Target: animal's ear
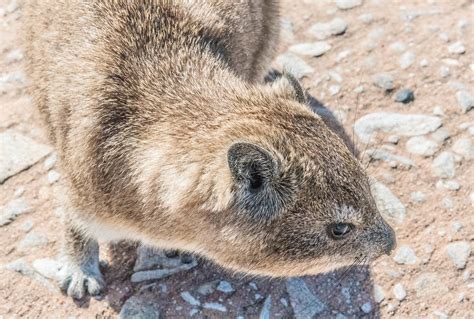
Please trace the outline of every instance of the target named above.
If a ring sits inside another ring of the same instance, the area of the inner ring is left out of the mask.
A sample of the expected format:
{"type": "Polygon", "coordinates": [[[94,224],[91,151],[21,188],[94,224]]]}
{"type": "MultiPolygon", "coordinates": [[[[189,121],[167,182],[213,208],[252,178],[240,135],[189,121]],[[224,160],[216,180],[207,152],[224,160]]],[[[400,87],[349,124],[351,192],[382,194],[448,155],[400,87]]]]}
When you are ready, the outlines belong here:
{"type": "Polygon", "coordinates": [[[285,71],[279,79],[272,83],[272,86],[278,95],[288,99],[292,99],[304,104],[307,102],[307,99],[305,91],[302,87],[298,80],[289,72],[285,71]]]}
{"type": "Polygon", "coordinates": [[[233,144],[229,149],[227,154],[228,164],[234,180],[237,184],[251,192],[257,192],[265,188],[274,178],[277,172],[277,165],[276,161],[270,153],[261,147],[254,144],[243,142],[239,142],[233,144]]]}

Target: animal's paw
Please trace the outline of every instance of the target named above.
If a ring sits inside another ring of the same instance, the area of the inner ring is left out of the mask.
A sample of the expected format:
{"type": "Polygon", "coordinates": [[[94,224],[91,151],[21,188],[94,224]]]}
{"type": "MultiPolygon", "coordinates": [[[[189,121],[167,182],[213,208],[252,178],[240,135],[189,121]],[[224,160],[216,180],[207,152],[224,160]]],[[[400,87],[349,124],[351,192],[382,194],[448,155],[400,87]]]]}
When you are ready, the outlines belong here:
{"type": "Polygon", "coordinates": [[[99,269],[90,269],[93,267],[81,267],[69,264],[63,267],[60,282],[60,289],[66,294],[74,299],[81,299],[89,295],[94,297],[99,296],[104,292],[106,286],[101,273],[99,269]]]}

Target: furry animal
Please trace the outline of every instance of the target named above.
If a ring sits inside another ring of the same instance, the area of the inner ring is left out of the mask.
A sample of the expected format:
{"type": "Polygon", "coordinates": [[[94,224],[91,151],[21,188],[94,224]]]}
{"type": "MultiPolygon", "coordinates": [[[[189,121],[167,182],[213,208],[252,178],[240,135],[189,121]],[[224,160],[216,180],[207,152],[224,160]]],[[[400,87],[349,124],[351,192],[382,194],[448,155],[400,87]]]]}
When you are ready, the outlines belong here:
{"type": "Polygon", "coordinates": [[[358,162],[344,144],[305,103],[303,91],[296,80],[288,74],[271,84],[262,83],[263,75],[275,51],[278,34],[278,3],[274,0],[237,1],[223,0],[100,0],[26,0],[24,7],[25,42],[32,94],[44,118],[60,158],[60,165],[68,191],[65,201],[65,255],[67,262],[61,287],[73,298],[99,294],[105,286],[100,272],[97,237],[109,240],[130,239],[166,249],[178,249],[203,255],[232,270],[272,276],[313,274],[351,263],[357,258],[371,260],[391,251],[395,244],[394,232],[379,214],[370,192],[368,178],[358,162]]]}

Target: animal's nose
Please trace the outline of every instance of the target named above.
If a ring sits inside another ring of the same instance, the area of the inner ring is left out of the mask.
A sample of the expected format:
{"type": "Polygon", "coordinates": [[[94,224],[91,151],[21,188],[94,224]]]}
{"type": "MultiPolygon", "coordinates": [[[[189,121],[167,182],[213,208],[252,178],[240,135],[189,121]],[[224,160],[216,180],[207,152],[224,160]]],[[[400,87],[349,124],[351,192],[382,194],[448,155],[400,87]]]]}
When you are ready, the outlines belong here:
{"type": "Polygon", "coordinates": [[[394,230],[389,226],[388,227],[387,232],[387,236],[385,248],[384,252],[388,255],[390,255],[392,251],[396,248],[396,238],[394,230]]]}

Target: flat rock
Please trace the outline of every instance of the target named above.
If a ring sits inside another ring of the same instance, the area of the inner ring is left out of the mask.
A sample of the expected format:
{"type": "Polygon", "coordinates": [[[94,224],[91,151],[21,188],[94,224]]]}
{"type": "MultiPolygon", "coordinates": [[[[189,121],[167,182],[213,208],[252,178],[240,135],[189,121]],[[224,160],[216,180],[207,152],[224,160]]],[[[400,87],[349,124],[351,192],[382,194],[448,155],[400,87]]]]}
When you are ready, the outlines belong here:
{"type": "Polygon", "coordinates": [[[36,272],[37,272],[44,277],[50,279],[56,280],[60,279],[60,271],[63,266],[61,262],[54,260],[46,258],[41,258],[43,259],[37,259],[33,261],[32,265],[36,272]]]}
{"type": "Polygon", "coordinates": [[[192,296],[190,292],[186,291],[184,293],[183,291],[180,295],[182,299],[191,305],[196,306],[202,305],[201,304],[201,302],[193,296],[192,296]]]}
{"type": "Polygon", "coordinates": [[[227,308],[223,305],[219,303],[213,302],[206,302],[208,303],[204,303],[203,306],[206,309],[208,309],[223,312],[227,312],[227,308]]]}
{"type": "Polygon", "coordinates": [[[44,246],[44,245],[48,244],[49,241],[46,235],[42,233],[32,232],[30,233],[29,233],[19,242],[18,246],[18,250],[22,252],[34,247],[44,246]]]}
{"type": "Polygon", "coordinates": [[[464,159],[471,160],[469,159],[474,159],[474,146],[473,139],[471,138],[460,138],[453,144],[452,149],[455,153],[461,155],[464,159]]]}
{"type": "Polygon", "coordinates": [[[401,69],[405,70],[406,69],[410,67],[415,61],[416,56],[415,55],[414,53],[410,52],[405,52],[400,58],[399,64],[400,64],[401,69]]]}
{"type": "Polygon", "coordinates": [[[340,18],[335,18],[330,21],[325,23],[317,23],[310,27],[311,28],[307,31],[318,40],[324,40],[332,36],[344,34],[348,26],[347,22],[340,18]]]}
{"type": "Polygon", "coordinates": [[[457,269],[464,269],[468,261],[468,259],[471,253],[471,247],[468,241],[458,241],[450,243],[445,247],[445,251],[447,255],[451,260],[457,269]]]}
{"type": "Polygon", "coordinates": [[[473,96],[468,92],[464,90],[463,90],[456,92],[456,98],[459,106],[464,113],[466,113],[471,110],[474,106],[474,96],[473,96]]]}
{"type": "Polygon", "coordinates": [[[302,43],[294,45],[289,48],[289,51],[301,55],[309,56],[318,57],[322,55],[331,49],[331,45],[324,41],[316,41],[318,42],[308,43],[302,43]]]}
{"type": "Polygon", "coordinates": [[[160,319],[160,310],[158,304],[153,300],[146,300],[137,296],[133,296],[127,300],[124,304],[119,314],[119,319],[146,319],[153,318],[160,319]]]}
{"type": "Polygon", "coordinates": [[[423,156],[428,157],[433,155],[439,150],[440,146],[436,141],[432,140],[429,139],[423,136],[416,136],[411,138],[407,141],[406,146],[407,151],[413,154],[419,155],[423,156]]]}
{"type": "Polygon", "coordinates": [[[31,212],[31,208],[27,202],[24,198],[18,198],[10,201],[3,207],[0,210],[0,227],[6,225],[10,223],[18,216],[27,213],[31,212]]]}
{"type": "Polygon", "coordinates": [[[372,135],[378,131],[405,136],[414,136],[423,135],[434,131],[442,125],[442,120],[438,117],[419,114],[406,114],[383,112],[379,112],[366,115],[357,120],[354,125],[354,129],[357,135],[362,142],[367,143],[371,141],[372,135]]]}
{"type": "Polygon", "coordinates": [[[313,73],[314,72],[314,68],[307,64],[304,60],[293,53],[289,52],[282,54],[277,57],[275,63],[281,70],[289,72],[297,78],[300,79],[313,73]]]}
{"type": "Polygon", "coordinates": [[[393,289],[393,293],[396,299],[400,301],[403,301],[406,297],[407,294],[405,289],[403,285],[400,283],[398,283],[394,285],[393,289]]]}
{"type": "Polygon", "coordinates": [[[464,54],[466,51],[466,49],[463,43],[459,41],[458,41],[448,46],[448,49],[449,53],[458,54],[464,54]]]}
{"type": "Polygon", "coordinates": [[[453,153],[449,152],[441,152],[433,161],[431,167],[432,172],[434,176],[442,178],[451,178],[455,176],[455,158],[453,153]]]}
{"type": "Polygon", "coordinates": [[[32,139],[10,129],[0,134],[0,154],[3,154],[0,157],[0,184],[9,178],[27,169],[32,166],[50,153],[51,153],[52,149],[50,146],[38,143],[33,140],[32,139]]]}
{"type": "Polygon", "coordinates": [[[394,82],[393,78],[390,74],[386,73],[382,73],[375,75],[373,79],[373,83],[377,86],[385,90],[385,91],[389,91],[393,90],[394,86],[394,82]]]}
{"type": "Polygon", "coordinates": [[[313,318],[317,314],[321,313],[327,306],[311,292],[302,278],[290,278],[286,280],[286,288],[288,293],[290,297],[290,302],[292,306],[294,314],[296,319],[302,319],[313,318]]]}
{"type": "Polygon", "coordinates": [[[441,189],[446,189],[456,191],[460,189],[461,187],[461,186],[458,181],[452,180],[439,180],[436,184],[436,188],[441,189]]]}
{"type": "Polygon", "coordinates": [[[414,251],[407,245],[403,245],[399,248],[398,248],[393,258],[396,263],[400,264],[411,265],[416,264],[417,260],[417,258],[414,251]]]}
{"type": "Polygon", "coordinates": [[[406,209],[402,202],[390,191],[390,189],[378,181],[374,181],[371,185],[372,194],[376,202],[377,207],[382,215],[387,218],[394,220],[398,223],[402,223],[404,220],[406,212],[406,209]]]}
{"type": "Polygon", "coordinates": [[[265,300],[262,307],[259,315],[259,319],[270,319],[271,317],[271,311],[272,299],[270,294],[265,300]]]}
{"type": "Polygon", "coordinates": [[[339,9],[344,10],[348,10],[362,5],[362,0],[335,0],[336,5],[339,9]]]}
{"type": "Polygon", "coordinates": [[[416,165],[415,164],[411,159],[410,159],[406,157],[394,154],[386,150],[378,148],[379,149],[368,149],[365,153],[373,159],[377,160],[381,160],[386,162],[389,163],[396,163],[398,168],[399,165],[400,166],[404,168],[408,169],[416,165]]]}

